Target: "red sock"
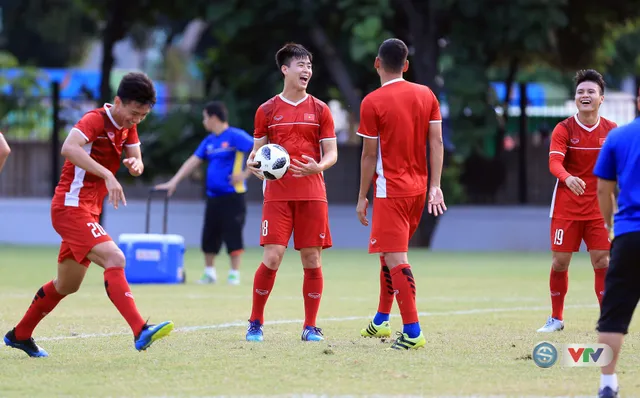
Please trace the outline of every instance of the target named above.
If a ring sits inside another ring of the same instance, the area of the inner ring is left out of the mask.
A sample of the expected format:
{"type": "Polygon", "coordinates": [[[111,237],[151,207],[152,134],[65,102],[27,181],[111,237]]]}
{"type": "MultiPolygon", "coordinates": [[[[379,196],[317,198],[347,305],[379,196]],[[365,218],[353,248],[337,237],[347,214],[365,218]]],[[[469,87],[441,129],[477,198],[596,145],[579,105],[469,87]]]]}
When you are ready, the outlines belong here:
{"type": "Polygon", "coordinates": [[[309,326],[316,327],[316,320],[320,305],[323,288],[323,276],[321,268],[317,268],[309,269],[305,268],[304,271],[303,290],[305,313],[305,318],[304,327],[309,326]]]}
{"type": "Polygon", "coordinates": [[[404,325],[411,324],[419,322],[418,314],[415,300],[416,294],[416,290],[415,281],[409,264],[402,264],[391,269],[392,284],[396,292],[396,298],[402,319],[404,325]]]}
{"type": "Polygon", "coordinates": [[[109,298],[130,326],[135,336],[138,336],[146,322],[144,320],[140,314],[136,306],[135,301],[125,277],[124,268],[118,267],[105,269],[104,273],[105,289],[109,298]]]}
{"type": "Polygon", "coordinates": [[[250,320],[252,321],[259,320],[260,324],[264,324],[264,310],[266,303],[275,283],[276,271],[269,268],[263,263],[261,263],[256,272],[254,277],[253,292],[253,302],[250,320]]]}
{"type": "Polygon", "coordinates": [[[550,276],[550,292],[552,304],[552,317],[559,320],[563,320],[564,301],[568,290],[568,271],[556,271],[552,269],[550,276]]]}
{"type": "Polygon", "coordinates": [[[57,305],[65,296],[58,293],[52,280],[41,287],[37,292],[30,306],[21,321],[15,326],[15,335],[17,340],[26,340],[32,337],[32,333],[41,320],[57,306],[57,305]]]}
{"type": "Polygon", "coordinates": [[[599,269],[594,269],[595,277],[595,292],[598,299],[600,306],[602,303],[602,299],[604,294],[605,286],[605,279],[608,268],[603,268],[599,269]]]}
{"type": "Polygon", "coordinates": [[[380,287],[379,304],[377,312],[385,314],[390,314],[392,308],[394,297],[394,291],[390,271],[385,261],[383,256],[380,256],[380,262],[381,266],[380,271],[380,287]]]}

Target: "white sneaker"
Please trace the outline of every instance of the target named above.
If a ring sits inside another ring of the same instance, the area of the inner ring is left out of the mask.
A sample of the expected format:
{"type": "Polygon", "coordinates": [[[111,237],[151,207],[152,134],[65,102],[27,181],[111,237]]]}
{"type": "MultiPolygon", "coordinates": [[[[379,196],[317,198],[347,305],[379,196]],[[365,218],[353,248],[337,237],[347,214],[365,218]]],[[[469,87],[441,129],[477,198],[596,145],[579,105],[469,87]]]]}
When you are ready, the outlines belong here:
{"type": "Polygon", "coordinates": [[[228,277],[228,284],[231,285],[239,285],[240,283],[240,279],[238,274],[234,274],[230,273],[228,277]]]}
{"type": "Polygon", "coordinates": [[[544,326],[537,330],[537,332],[549,333],[551,332],[560,331],[564,329],[564,321],[560,320],[557,319],[550,316],[544,326]]]}

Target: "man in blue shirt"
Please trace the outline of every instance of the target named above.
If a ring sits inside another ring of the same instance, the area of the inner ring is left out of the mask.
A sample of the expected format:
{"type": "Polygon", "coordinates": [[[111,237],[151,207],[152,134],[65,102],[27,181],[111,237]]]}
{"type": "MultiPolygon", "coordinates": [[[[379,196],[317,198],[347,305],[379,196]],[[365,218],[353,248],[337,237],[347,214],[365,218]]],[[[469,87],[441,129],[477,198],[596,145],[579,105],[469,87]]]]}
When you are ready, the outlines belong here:
{"type": "MultiPolygon", "coordinates": [[[[618,397],[618,383],[615,369],[621,347],[636,307],[640,299],[640,117],[629,124],[611,130],[602,147],[593,173],[598,177],[598,197],[600,209],[609,230],[612,241],[610,256],[610,263],[605,282],[605,291],[602,301],[601,312],[597,327],[599,334],[599,343],[606,344],[613,349],[613,360],[609,365],[602,367],[599,397],[618,397]],[[617,212],[615,195],[616,183],[618,185],[617,212]]],[[[640,110],[640,95],[636,100],[640,110]]]]}
{"type": "Polygon", "coordinates": [[[192,173],[203,161],[207,161],[206,186],[207,199],[201,246],[205,259],[205,271],[199,283],[215,283],[217,278],[214,260],[224,242],[231,260],[231,268],[227,282],[234,285],[239,284],[239,268],[244,247],[243,240],[243,231],[246,214],[246,204],[245,199],[246,185],[245,181],[251,172],[244,167],[246,158],[253,148],[253,138],[246,131],[229,126],[226,106],[221,102],[215,101],[207,104],[203,111],[203,125],[210,134],[204,139],[191,157],[187,159],[172,179],[164,184],[157,185],[155,189],[166,189],[171,196],[181,180],[192,173]]]}

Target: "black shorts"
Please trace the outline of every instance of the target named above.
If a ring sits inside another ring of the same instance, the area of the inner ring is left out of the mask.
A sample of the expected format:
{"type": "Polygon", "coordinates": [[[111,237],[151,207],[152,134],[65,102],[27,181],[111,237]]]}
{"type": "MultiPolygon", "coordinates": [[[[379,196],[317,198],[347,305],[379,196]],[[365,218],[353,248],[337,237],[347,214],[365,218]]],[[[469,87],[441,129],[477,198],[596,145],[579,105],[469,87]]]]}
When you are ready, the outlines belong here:
{"type": "Polygon", "coordinates": [[[609,267],[606,275],[604,295],[602,301],[601,313],[596,330],[603,332],[627,334],[629,325],[636,307],[640,299],[640,232],[633,232],[617,236],[612,243],[609,267]]]}
{"type": "Polygon", "coordinates": [[[223,241],[229,254],[244,249],[243,238],[243,229],[245,224],[246,214],[246,207],[245,194],[231,194],[217,197],[207,198],[204,222],[202,233],[202,237],[201,248],[204,253],[219,254],[223,241]]]}

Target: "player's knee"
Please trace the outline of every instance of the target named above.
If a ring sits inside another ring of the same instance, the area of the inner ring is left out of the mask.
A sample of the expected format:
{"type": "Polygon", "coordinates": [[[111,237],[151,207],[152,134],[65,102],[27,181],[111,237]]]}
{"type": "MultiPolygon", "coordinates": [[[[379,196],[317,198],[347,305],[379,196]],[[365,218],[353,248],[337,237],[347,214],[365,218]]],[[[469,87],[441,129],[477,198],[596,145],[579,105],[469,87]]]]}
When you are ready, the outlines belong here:
{"type": "Polygon", "coordinates": [[[604,254],[597,257],[592,260],[592,265],[594,269],[600,269],[607,268],[609,264],[609,258],[608,254],[604,254]]]}
{"type": "Polygon", "coordinates": [[[568,270],[570,262],[570,257],[561,255],[565,253],[560,253],[560,255],[554,255],[552,259],[552,269],[558,272],[563,272],[568,270]]]}
{"type": "Polygon", "coordinates": [[[126,261],[123,251],[119,250],[114,250],[109,252],[105,260],[104,268],[111,268],[118,267],[125,268],[126,261]]]}
{"type": "Polygon", "coordinates": [[[301,250],[301,261],[304,268],[317,268],[321,266],[321,259],[320,250],[301,250]]]}
{"type": "Polygon", "coordinates": [[[276,270],[278,269],[282,261],[284,255],[284,251],[279,250],[275,248],[265,248],[265,250],[263,258],[263,262],[268,268],[276,270]]]}
{"type": "Polygon", "coordinates": [[[63,281],[65,280],[55,279],[54,284],[55,289],[59,294],[64,296],[72,294],[77,292],[80,287],[79,283],[63,281]]]}

